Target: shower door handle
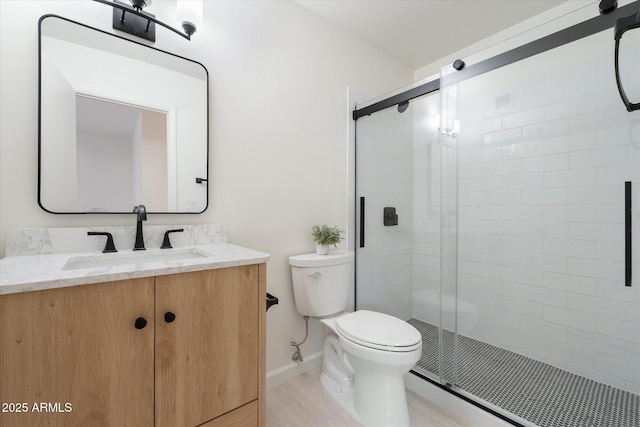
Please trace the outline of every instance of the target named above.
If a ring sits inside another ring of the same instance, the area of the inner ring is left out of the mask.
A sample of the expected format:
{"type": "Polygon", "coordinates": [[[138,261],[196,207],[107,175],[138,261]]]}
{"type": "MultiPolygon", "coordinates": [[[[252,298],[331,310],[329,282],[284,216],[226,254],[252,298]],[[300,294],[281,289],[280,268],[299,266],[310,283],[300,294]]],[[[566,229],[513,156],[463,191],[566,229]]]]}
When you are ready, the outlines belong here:
{"type": "Polygon", "coordinates": [[[365,247],[365,235],[364,237],[365,229],[365,197],[360,197],[360,245],[358,245],[362,248],[365,247]]]}
{"type": "Polygon", "coordinates": [[[625,286],[630,287],[632,284],[632,211],[632,182],[628,180],[625,184],[625,286]]]}

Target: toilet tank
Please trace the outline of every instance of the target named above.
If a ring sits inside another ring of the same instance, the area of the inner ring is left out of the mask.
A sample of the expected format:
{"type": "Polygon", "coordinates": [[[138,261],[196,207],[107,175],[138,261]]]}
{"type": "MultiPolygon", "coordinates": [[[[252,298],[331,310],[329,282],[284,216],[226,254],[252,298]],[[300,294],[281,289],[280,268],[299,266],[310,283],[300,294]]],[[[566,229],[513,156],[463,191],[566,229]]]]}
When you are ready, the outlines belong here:
{"type": "Polygon", "coordinates": [[[299,314],[312,317],[326,317],[342,313],[347,307],[354,271],[353,267],[354,257],[353,252],[345,251],[333,251],[326,255],[310,254],[298,255],[289,257],[292,273],[294,296],[296,307],[299,314]]]}

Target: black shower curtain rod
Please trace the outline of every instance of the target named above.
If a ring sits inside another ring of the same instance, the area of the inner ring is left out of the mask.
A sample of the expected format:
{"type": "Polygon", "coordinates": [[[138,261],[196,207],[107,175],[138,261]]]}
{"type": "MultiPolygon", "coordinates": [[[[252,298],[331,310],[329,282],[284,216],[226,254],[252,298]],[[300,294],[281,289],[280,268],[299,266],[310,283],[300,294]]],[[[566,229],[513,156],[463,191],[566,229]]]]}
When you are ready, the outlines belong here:
{"type": "MultiPolygon", "coordinates": [[[[609,13],[600,15],[572,26],[505,52],[475,64],[467,66],[461,70],[447,77],[447,84],[453,84],[519,61],[555,48],[581,39],[613,27],[618,19],[640,11],[640,0],[616,9],[609,13]]],[[[440,79],[435,79],[360,109],[354,109],[352,116],[354,121],[362,117],[367,116],[398,104],[439,90],[441,85],[440,79]]]]}

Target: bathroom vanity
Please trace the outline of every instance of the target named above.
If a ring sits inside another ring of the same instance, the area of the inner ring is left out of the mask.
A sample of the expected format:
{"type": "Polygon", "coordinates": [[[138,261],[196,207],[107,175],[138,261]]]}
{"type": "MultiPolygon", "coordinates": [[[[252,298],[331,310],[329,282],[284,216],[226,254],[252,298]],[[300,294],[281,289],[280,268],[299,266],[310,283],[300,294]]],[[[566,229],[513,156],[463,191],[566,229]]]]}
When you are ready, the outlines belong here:
{"type": "Polygon", "coordinates": [[[265,399],[265,307],[267,254],[224,243],[178,248],[184,259],[144,261],[143,256],[123,250],[117,254],[52,254],[8,257],[0,260],[0,392],[0,426],[112,426],[116,427],[263,426],[265,399]],[[108,267],[99,263],[113,255],[120,256],[108,267]]]}
{"type": "Polygon", "coordinates": [[[49,213],[130,214],[136,205],[137,227],[33,229],[18,230],[7,236],[7,256],[0,261],[0,426],[123,427],[264,426],[266,274],[267,254],[226,243],[226,229],[215,224],[141,227],[147,213],[201,213],[208,207],[209,147],[208,71],[202,64],[54,15],[43,15],[39,22],[39,85],[38,204],[49,213]],[[150,78],[131,79],[132,74],[150,78]]]}

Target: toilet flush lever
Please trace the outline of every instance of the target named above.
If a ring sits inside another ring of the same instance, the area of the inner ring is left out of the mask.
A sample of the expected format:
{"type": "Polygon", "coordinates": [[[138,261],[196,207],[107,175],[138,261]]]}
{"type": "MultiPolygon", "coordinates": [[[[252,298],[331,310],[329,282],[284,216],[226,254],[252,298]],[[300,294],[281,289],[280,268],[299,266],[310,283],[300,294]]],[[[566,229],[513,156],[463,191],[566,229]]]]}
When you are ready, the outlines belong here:
{"type": "Polygon", "coordinates": [[[322,276],[320,272],[316,272],[312,274],[307,275],[309,276],[307,277],[320,278],[322,276]]]}

